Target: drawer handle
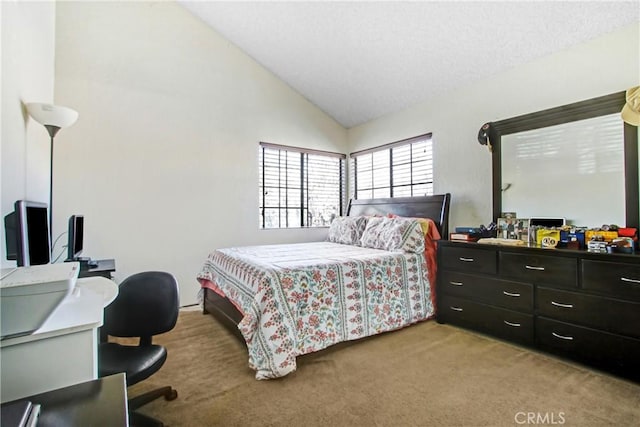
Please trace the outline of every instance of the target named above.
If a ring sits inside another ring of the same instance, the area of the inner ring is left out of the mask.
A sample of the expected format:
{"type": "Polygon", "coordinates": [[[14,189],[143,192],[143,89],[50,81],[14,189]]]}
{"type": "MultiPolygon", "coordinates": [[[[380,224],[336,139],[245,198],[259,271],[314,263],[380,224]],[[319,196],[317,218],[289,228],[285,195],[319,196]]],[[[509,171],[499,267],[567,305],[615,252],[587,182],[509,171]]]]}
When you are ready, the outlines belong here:
{"type": "Polygon", "coordinates": [[[513,293],[505,291],[503,291],[503,294],[510,297],[519,297],[522,295],[519,293],[513,293]]]}
{"type": "Polygon", "coordinates": [[[573,308],[573,304],[568,304],[560,303],[553,301],[551,301],[551,304],[558,307],[565,308],[573,308]]]}
{"type": "Polygon", "coordinates": [[[569,336],[565,336],[558,334],[554,332],[552,332],[552,335],[557,338],[570,341],[574,339],[573,337],[569,336]]]}
{"type": "Polygon", "coordinates": [[[635,284],[640,284],[640,280],[627,278],[625,277],[621,277],[621,281],[626,282],[632,283],[635,284]]]}
{"type": "Polygon", "coordinates": [[[450,310],[451,309],[455,311],[462,312],[463,310],[463,308],[458,307],[450,306],[450,310]]]}
{"type": "Polygon", "coordinates": [[[515,327],[519,327],[522,325],[519,323],[515,323],[504,320],[504,323],[509,326],[515,327]]]}
{"type": "Polygon", "coordinates": [[[459,257],[459,260],[465,262],[474,262],[474,259],[472,258],[459,257]]]}
{"type": "Polygon", "coordinates": [[[458,286],[463,286],[463,283],[461,282],[457,282],[451,281],[449,282],[451,285],[458,286]]]}
{"type": "Polygon", "coordinates": [[[525,268],[531,270],[539,271],[543,271],[546,269],[543,267],[539,267],[535,266],[525,265],[525,268]]]}

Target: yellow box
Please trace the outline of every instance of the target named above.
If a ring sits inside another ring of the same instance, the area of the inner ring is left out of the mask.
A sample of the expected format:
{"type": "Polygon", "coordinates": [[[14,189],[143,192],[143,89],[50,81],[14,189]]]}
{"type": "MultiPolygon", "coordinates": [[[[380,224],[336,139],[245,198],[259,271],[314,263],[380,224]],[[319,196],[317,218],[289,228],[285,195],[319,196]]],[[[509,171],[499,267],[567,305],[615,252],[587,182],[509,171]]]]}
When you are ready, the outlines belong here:
{"type": "Polygon", "coordinates": [[[591,241],[594,236],[602,236],[604,240],[604,241],[609,242],[618,237],[618,235],[617,231],[607,231],[591,230],[587,230],[585,233],[585,238],[586,242],[591,241]]]}
{"type": "Polygon", "coordinates": [[[550,229],[538,229],[536,233],[536,241],[537,245],[544,247],[556,247],[560,240],[560,230],[550,229]]]}

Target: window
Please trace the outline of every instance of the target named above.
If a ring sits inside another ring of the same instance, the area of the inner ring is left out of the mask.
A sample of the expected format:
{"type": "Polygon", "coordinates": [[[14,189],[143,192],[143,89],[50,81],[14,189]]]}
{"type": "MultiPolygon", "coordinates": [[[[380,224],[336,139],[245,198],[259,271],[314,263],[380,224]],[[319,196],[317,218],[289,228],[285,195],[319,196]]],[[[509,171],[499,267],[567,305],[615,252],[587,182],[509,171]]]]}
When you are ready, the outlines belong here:
{"type": "Polygon", "coordinates": [[[393,197],[409,197],[429,195],[433,195],[433,162],[431,133],[416,137],[357,152],[351,154],[351,196],[356,199],[384,198],[393,197]]]}
{"type": "Polygon", "coordinates": [[[329,226],[334,217],[342,215],[342,208],[345,191],[345,175],[344,171],[346,155],[342,154],[284,146],[260,142],[259,155],[259,227],[267,229],[274,228],[315,227],[329,226]]]}

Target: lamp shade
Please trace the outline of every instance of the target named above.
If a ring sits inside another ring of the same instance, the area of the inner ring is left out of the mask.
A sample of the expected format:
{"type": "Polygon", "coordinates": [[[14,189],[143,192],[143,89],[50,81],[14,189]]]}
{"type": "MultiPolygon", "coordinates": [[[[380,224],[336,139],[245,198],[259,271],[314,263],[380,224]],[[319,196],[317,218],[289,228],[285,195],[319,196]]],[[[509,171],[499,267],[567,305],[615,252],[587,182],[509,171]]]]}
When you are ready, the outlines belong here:
{"type": "Polygon", "coordinates": [[[621,114],[623,121],[631,125],[636,126],[640,126],[640,85],[635,87],[631,88],[626,91],[626,103],[623,108],[621,114]]]}
{"type": "Polygon", "coordinates": [[[44,103],[29,103],[25,105],[31,117],[42,125],[63,128],[73,125],[76,121],[78,117],[78,112],[70,108],[44,103]]]}

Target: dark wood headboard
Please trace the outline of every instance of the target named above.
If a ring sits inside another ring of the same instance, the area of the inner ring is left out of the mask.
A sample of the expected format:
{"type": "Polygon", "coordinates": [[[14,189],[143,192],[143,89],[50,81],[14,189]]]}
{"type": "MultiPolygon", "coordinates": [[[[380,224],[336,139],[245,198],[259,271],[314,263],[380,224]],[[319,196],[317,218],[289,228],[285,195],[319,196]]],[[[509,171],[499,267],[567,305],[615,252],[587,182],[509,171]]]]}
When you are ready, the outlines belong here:
{"type": "Polygon", "coordinates": [[[430,218],[435,222],[441,235],[442,239],[448,239],[449,233],[448,222],[449,224],[449,209],[451,193],[429,196],[393,198],[365,199],[354,199],[350,200],[347,212],[347,216],[370,215],[385,215],[391,213],[401,216],[411,217],[430,218]]]}

